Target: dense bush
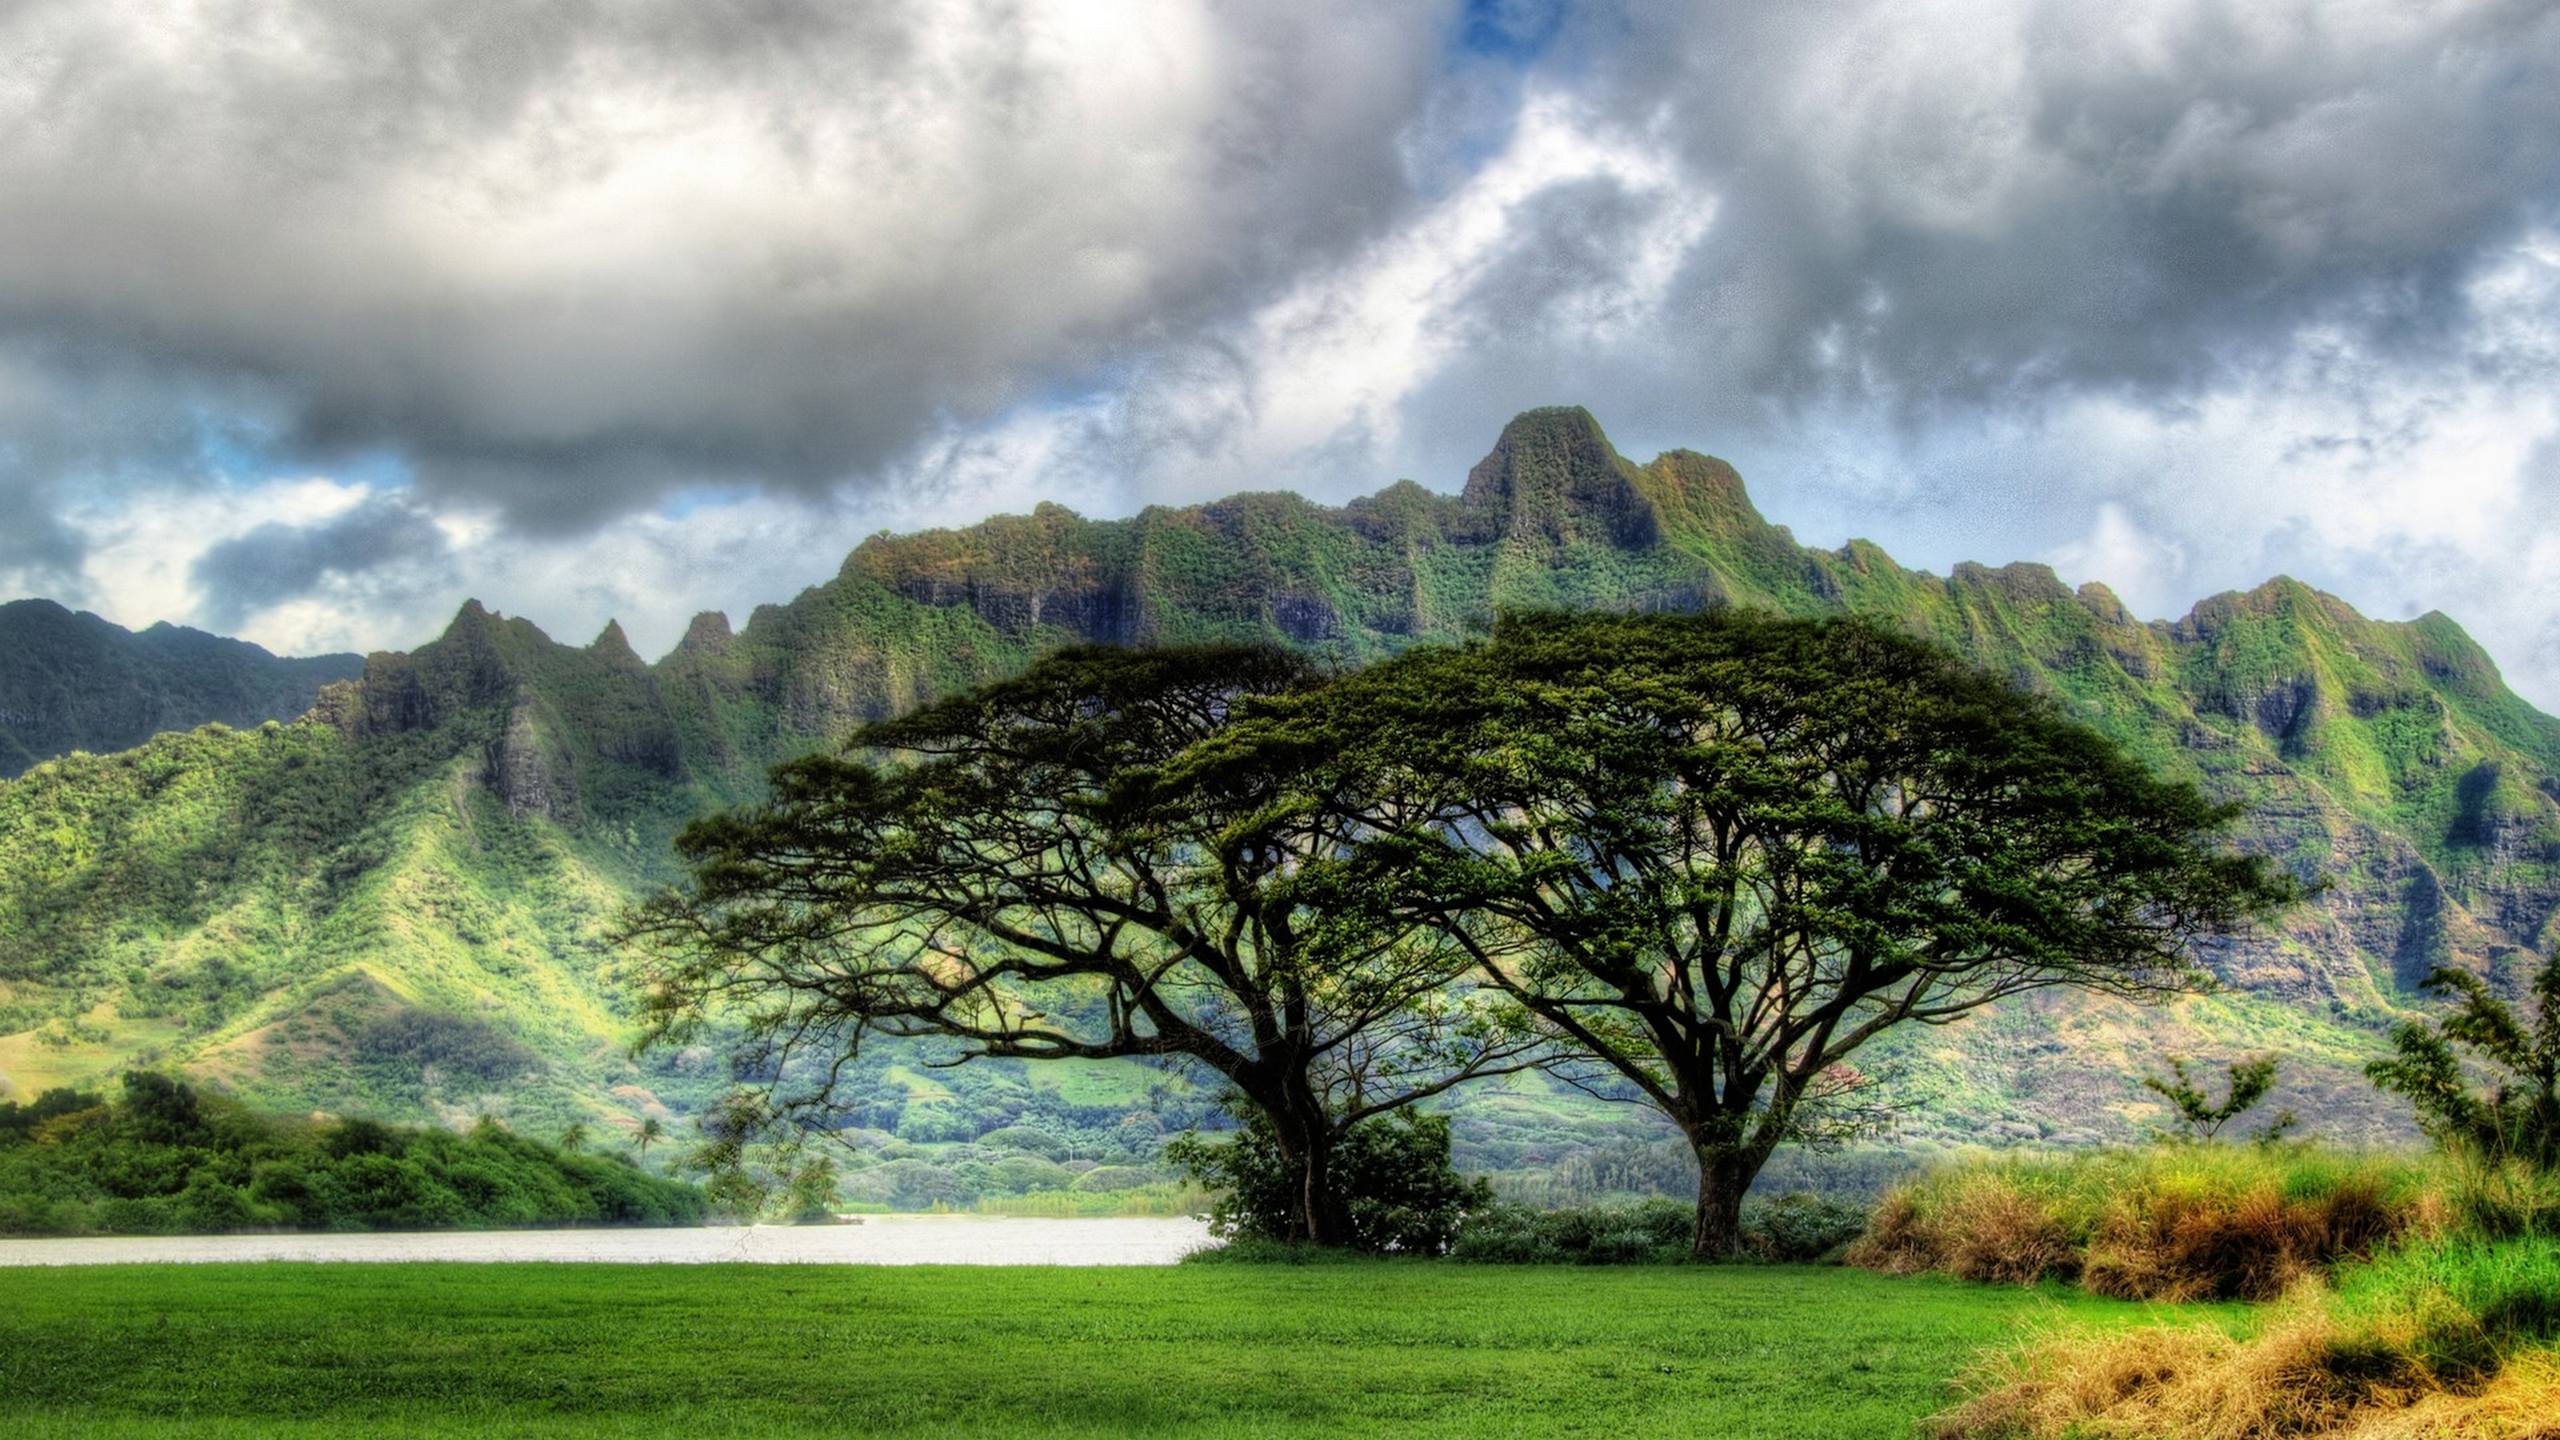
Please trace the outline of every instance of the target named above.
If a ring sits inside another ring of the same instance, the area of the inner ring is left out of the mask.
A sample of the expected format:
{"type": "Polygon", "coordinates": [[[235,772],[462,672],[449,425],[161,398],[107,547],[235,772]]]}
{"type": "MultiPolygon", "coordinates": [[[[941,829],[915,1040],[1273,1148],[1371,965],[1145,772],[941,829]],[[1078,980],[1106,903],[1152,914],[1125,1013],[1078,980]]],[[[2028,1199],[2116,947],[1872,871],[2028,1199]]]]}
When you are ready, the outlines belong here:
{"type": "Polygon", "coordinates": [[[1664,1198],[1623,1204],[1545,1210],[1509,1203],[1491,1206],[1468,1218],[1450,1253],[1454,1259],[1485,1263],[1574,1263],[1593,1264],[1675,1262],[1688,1257],[1695,1223],[1694,1206],[1664,1198]]]}
{"type": "Polygon", "coordinates": [[[2452,1168],[2417,1158],[2349,1155],[2305,1145],[2214,1146],[2173,1144],[2066,1155],[2008,1153],[1947,1164],[1888,1193],[1849,1256],[1851,1262],[1896,1273],[1939,1271],[1991,1282],[2074,1281],[2094,1293],[2145,1299],[2272,1299],[2297,1280],[2377,1250],[2402,1235],[2442,1233],[2456,1223],[2462,1190],[2452,1168]]]}
{"type": "MultiPolygon", "coordinates": [[[[1342,1137],[1332,1158],[1331,1174],[1348,1223],[1347,1247],[1363,1252],[1437,1255],[1447,1251],[1469,1213],[1492,1203],[1486,1183],[1461,1177],[1450,1163],[1450,1121],[1445,1117],[1401,1111],[1356,1124],[1342,1137]]],[[[1228,1238],[1279,1239],[1293,1233],[1292,1219],[1299,1204],[1297,1170],[1282,1157],[1268,1123],[1256,1113],[1230,1140],[1212,1141],[1189,1134],[1166,1145],[1165,1157],[1218,1194],[1211,1213],[1213,1231],[1228,1238]]]]}
{"type": "MultiPolygon", "coordinates": [[[[1690,1260],[1695,1211],[1691,1204],[1659,1198],[1630,1204],[1548,1209],[1498,1203],[1467,1217],[1450,1252],[1453,1259],[1483,1263],[1669,1263],[1690,1260]]],[[[1793,1195],[1746,1205],[1743,1220],[1745,1254],[1755,1259],[1785,1262],[1815,1261],[1834,1254],[1860,1234],[1867,1218],[1864,1207],[1808,1195],[1793,1195]]]]}
{"type": "Polygon", "coordinates": [[[352,1230],[510,1227],[580,1223],[689,1224],[702,1220],[706,1204],[701,1190],[648,1175],[620,1158],[569,1152],[528,1140],[486,1121],[469,1134],[387,1127],[360,1118],[326,1124],[263,1116],[165,1077],[138,1073],[126,1079],[122,1100],[52,1090],[28,1105],[0,1105],[0,1234],[192,1233],[258,1229],[352,1230]]]}
{"type": "Polygon", "coordinates": [[[1806,1262],[1838,1258],[1865,1230],[1871,1207],[1807,1194],[1789,1194],[1761,1203],[1746,1203],[1743,1217],[1744,1239],[1749,1252],[1762,1259],[1780,1262],[1806,1262]]]}

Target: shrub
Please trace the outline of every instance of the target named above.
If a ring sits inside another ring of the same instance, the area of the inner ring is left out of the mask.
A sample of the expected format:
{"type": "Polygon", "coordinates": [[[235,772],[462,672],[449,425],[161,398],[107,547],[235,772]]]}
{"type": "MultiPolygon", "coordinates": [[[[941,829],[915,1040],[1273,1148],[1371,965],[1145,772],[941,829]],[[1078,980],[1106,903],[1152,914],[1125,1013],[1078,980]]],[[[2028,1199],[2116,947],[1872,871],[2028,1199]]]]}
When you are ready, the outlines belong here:
{"type": "MultiPolygon", "coordinates": [[[[2142,1086],[2168,1101],[2181,1129],[2164,1133],[2163,1137],[2208,1141],[2217,1137],[2231,1122],[2256,1107],[2273,1089],[2280,1061],[2270,1054],[2230,1063],[2224,1099],[2216,1102],[2197,1085],[2183,1057],[2169,1058],[2170,1076],[2144,1076],[2142,1086]]],[[[2294,1128],[2298,1118],[2288,1111],[2280,1113],[2260,1132],[2260,1139],[2272,1141],[2294,1128]]]]}
{"type": "Polygon", "coordinates": [[[226,1233],[251,1227],[259,1222],[242,1191],[225,1183],[209,1169],[195,1172],[173,1202],[172,1213],[176,1227],[189,1233],[226,1233]]]}
{"type": "MultiPolygon", "coordinates": [[[[1665,1198],[1630,1203],[1544,1210],[1506,1202],[1486,1207],[1467,1217],[1450,1252],[1452,1258],[1475,1263],[1553,1263],[1588,1264],[1679,1263],[1693,1259],[1694,1206],[1665,1198]]],[[[1864,1208],[1808,1195],[1792,1195],[1746,1207],[1743,1218],[1744,1255],[1762,1261],[1806,1262],[1832,1255],[1860,1234],[1867,1220],[1864,1208]]]]}
{"type": "Polygon", "coordinates": [[[2545,1170],[2560,1170],[2560,955],[2546,962],[2531,985],[2538,1014],[2530,1020],[2492,992],[2484,981],[2464,971],[2438,967],[2426,985],[2457,997],[2457,1008],[2437,1027],[2413,1021],[2394,1034],[2395,1056],[2369,1064],[2366,1074],[2382,1089],[2403,1095],[2415,1105],[2421,1123],[2441,1144],[2492,1160],[2517,1159],[2545,1170]],[[2474,1090],[2455,1047],[2466,1049],[2502,1076],[2487,1091],[2474,1090]]]}
{"type": "Polygon", "coordinates": [[[1933,1175],[1889,1192],[1876,1209],[1864,1234],[1848,1248],[1849,1263],[1897,1274],[1939,1271],[1978,1282],[2028,1284],[2046,1278],[2075,1278],[2080,1271],[2086,1243],[2054,1196],[2038,1194],[2019,1173],[1988,1167],[1969,1167],[1933,1175]]]}
{"type": "MultiPolygon", "coordinates": [[[[1330,1168],[1336,1196],[1347,1219],[1346,1248],[1367,1252],[1436,1255],[1448,1250],[1469,1213],[1493,1203],[1486,1183],[1461,1178],[1450,1163],[1450,1125],[1447,1118],[1401,1111],[1355,1124],[1338,1142],[1330,1168]]],[[[1223,1237],[1285,1240],[1293,1236],[1299,1203],[1296,1168],[1283,1158],[1268,1123],[1257,1112],[1230,1140],[1211,1141],[1189,1134],[1166,1145],[1165,1158],[1219,1195],[1211,1211],[1212,1229],[1223,1237]]]]}
{"type": "Polygon", "coordinates": [[[1320,1247],[1305,1243],[1252,1235],[1238,1234],[1221,1245],[1207,1246],[1190,1252],[1181,1257],[1182,1264],[1302,1265],[1351,1263],[1368,1259],[1360,1252],[1338,1247],[1320,1247]]]}
{"type": "Polygon", "coordinates": [[[1868,1207],[1808,1194],[1789,1194],[1761,1204],[1746,1204],[1743,1216],[1745,1248],[1757,1258],[1777,1262],[1808,1262],[1835,1257],[1862,1234],[1870,1217],[1868,1207]]]}
{"type": "Polygon", "coordinates": [[[1695,1207],[1665,1198],[1625,1204],[1542,1210],[1514,1204],[1496,1204],[1470,1216],[1460,1230],[1451,1257],[1477,1263],[1561,1263],[1594,1264],[1677,1262],[1689,1256],[1695,1223],[1695,1207]]]}

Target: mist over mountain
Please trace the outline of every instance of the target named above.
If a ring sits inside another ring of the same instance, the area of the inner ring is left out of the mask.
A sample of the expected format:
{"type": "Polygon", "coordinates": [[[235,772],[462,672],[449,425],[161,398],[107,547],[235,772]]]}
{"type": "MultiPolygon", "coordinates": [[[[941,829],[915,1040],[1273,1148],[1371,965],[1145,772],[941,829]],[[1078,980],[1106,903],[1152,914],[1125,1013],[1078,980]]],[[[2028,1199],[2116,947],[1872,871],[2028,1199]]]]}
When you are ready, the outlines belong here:
{"type": "MultiPolygon", "coordinates": [[[[1348,665],[1478,632],[1502,608],[1753,606],[1887,615],[2070,707],[2160,768],[2249,803],[2243,841],[2328,886],[2281,927],[2204,957],[2228,991],[2156,1011],[2059,993],[1896,1043],[1882,1064],[1933,1097],[1925,1134],[2080,1142],[2132,1132],[2153,1112],[2136,1079],[2166,1054],[2284,1053],[2287,1101],[2339,1136],[2380,1135],[2396,1122],[2357,1073],[2434,964],[2458,964],[2506,985],[2560,914],[2560,724],[2511,694],[2486,655],[2446,616],[2384,623],[2286,578],[2206,601],[2177,622],[2139,621],[2102,585],[2069,588],[2039,564],[1917,573],[1868,542],[1810,549],[1761,517],[1731,466],[1685,449],[1630,463],[1583,410],[1522,414],[1453,496],[1406,482],[1337,508],[1271,492],[1093,522],[1055,504],[961,528],[866,541],[831,581],[732,623],[705,613],[663,659],[644,661],[616,625],[581,646],[471,603],[427,646],[371,656],[290,723],[242,727],[296,708],[280,684],[272,707],[125,751],[51,760],[0,789],[0,1084],[9,1094],[164,1063],[273,1104],[453,1119],[489,1111],[605,1120],[690,1112],[729,1078],[710,1050],[628,1056],[623,962],[604,936],[621,905],[672,874],[671,836],[690,817],[758,795],[765,766],[936,696],[1011,673],[1054,646],[1273,639],[1348,665]]],[[[887,1054],[871,1066],[863,1124],[905,1139],[962,1139],[1034,1117],[1097,1127],[1180,1124],[1209,1113],[1208,1097],[1132,1065],[1080,1082],[1081,1066],[976,1066],[928,1075],[887,1054]]],[[[1464,1104],[1460,1136],[1477,1157],[1535,1161],[1561,1143],[1530,1101],[1506,1091],[1464,1104]]]]}

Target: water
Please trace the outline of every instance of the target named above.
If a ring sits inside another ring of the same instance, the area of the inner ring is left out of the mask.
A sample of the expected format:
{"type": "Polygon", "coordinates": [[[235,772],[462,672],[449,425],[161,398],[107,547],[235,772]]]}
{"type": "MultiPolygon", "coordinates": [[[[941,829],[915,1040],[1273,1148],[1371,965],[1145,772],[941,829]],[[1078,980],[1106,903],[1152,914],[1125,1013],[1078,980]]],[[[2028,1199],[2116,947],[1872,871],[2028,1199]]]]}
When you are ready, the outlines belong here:
{"type": "Polygon", "coordinates": [[[961,1216],[870,1216],[839,1225],[402,1233],[114,1237],[0,1240],[0,1267],[261,1261],[362,1261],[687,1263],[1050,1265],[1167,1265],[1210,1243],[1205,1222],[1194,1218],[1065,1219],[961,1216]]]}

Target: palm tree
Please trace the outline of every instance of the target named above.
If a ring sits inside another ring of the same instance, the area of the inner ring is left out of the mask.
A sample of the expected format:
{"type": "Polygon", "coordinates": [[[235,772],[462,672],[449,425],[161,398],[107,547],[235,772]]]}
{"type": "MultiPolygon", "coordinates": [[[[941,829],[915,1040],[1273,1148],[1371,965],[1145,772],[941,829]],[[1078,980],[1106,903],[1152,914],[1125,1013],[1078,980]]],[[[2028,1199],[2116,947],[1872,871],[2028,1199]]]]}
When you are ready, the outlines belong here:
{"type": "Polygon", "coordinates": [[[654,1116],[643,1118],[638,1128],[636,1138],[638,1150],[644,1158],[647,1150],[651,1144],[663,1138],[665,1130],[662,1120],[654,1116]]]}
{"type": "Polygon", "coordinates": [[[585,1122],[573,1122],[562,1131],[556,1143],[561,1150],[574,1153],[584,1151],[589,1141],[589,1131],[585,1122]]]}

